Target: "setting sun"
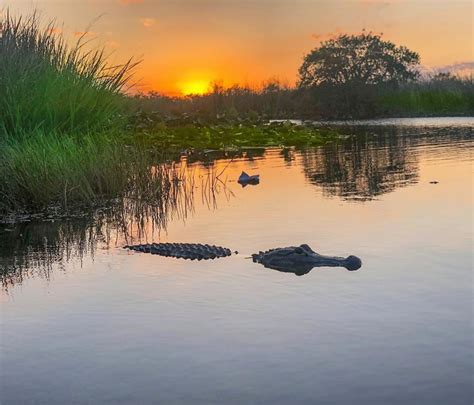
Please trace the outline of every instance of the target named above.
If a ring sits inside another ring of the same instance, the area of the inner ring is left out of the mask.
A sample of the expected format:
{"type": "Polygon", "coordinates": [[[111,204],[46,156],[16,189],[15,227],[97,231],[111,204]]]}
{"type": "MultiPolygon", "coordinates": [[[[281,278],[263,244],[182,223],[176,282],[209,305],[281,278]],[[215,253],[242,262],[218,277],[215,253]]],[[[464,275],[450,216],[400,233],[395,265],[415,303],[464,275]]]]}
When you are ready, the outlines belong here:
{"type": "Polygon", "coordinates": [[[209,91],[210,83],[208,80],[191,80],[193,81],[188,81],[177,84],[180,90],[183,95],[189,95],[193,94],[200,95],[207,93],[209,91]]]}

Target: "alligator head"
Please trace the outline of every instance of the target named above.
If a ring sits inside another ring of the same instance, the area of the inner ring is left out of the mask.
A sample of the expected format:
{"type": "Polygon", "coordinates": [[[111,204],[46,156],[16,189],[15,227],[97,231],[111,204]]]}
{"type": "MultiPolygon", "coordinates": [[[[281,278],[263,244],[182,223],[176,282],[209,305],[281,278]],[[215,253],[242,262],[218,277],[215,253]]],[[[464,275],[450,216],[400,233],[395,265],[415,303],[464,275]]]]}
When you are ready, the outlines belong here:
{"type": "Polygon", "coordinates": [[[284,272],[290,272],[299,275],[305,275],[315,267],[344,267],[348,270],[352,271],[357,270],[361,267],[362,263],[358,257],[354,256],[349,256],[346,258],[321,255],[315,252],[305,243],[297,247],[293,246],[289,247],[272,249],[265,252],[261,252],[252,255],[253,261],[261,264],[268,268],[284,272]]]}

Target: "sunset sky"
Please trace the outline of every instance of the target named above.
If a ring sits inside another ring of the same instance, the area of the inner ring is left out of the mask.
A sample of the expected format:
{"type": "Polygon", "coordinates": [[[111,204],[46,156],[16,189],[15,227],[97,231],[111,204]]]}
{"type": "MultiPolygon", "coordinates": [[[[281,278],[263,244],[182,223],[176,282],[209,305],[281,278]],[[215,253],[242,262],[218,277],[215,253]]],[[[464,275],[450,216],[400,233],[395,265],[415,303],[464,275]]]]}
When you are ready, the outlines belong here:
{"type": "Polygon", "coordinates": [[[304,55],[324,40],[339,33],[357,33],[364,29],[384,34],[384,38],[408,47],[420,53],[422,64],[428,68],[448,67],[464,73],[473,67],[473,1],[439,0],[251,0],[0,0],[0,8],[8,8],[14,13],[28,13],[37,8],[45,21],[56,17],[58,30],[72,40],[90,27],[90,37],[113,53],[112,59],[120,62],[132,55],[143,60],[136,74],[142,91],[153,90],[173,95],[205,91],[212,80],[220,80],[226,87],[235,83],[257,86],[267,79],[276,78],[291,85],[295,83],[298,69],[304,55]]]}

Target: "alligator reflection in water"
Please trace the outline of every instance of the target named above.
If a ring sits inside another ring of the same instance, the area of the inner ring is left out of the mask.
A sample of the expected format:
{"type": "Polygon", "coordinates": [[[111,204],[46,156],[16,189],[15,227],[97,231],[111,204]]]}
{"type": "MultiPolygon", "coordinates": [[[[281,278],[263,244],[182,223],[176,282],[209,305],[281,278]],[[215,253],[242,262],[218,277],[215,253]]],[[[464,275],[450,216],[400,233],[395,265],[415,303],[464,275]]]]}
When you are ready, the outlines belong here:
{"type": "MultiPolygon", "coordinates": [[[[261,170],[269,179],[284,174],[281,167],[295,166],[291,176],[303,173],[310,183],[322,188],[323,194],[348,199],[371,200],[380,195],[417,182],[419,175],[420,150],[449,150],[449,156],[457,156],[466,149],[466,140],[472,138],[472,128],[430,128],[429,131],[391,128],[348,130],[357,135],[336,145],[302,150],[287,148],[282,151],[273,150],[263,153],[261,149],[244,153],[226,152],[221,154],[210,151],[199,157],[192,154],[184,158],[184,166],[188,162],[190,174],[185,181],[170,182],[171,188],[163,192],[142,195],[140,190],[133,193],[136,197],[114,203],[111,207],[75,219],[35,222],[13,225],[0,225],[0,278],[5,288],[14,283],[21,283],[24,277],[37,274],[47,278],[54,263],[64,264],[70,259],[94,255],[98,247],[122,246],[144,239],[148,241],[168,227],[170,221],[185,220],[199,202],[199,193],[204,206],[216,210],[218,201],[231,198],[232,192],[225,179],[230,171],[234,180],[242,170],[261,170]],[[189,164],[194,159],[200,163],[189,164]]],[[[280,194],[285,185],[269,181],[255,193],[242,193],[242,199],[248,196],[253,200],[240,200],[241,205],[252,201],[264,207],[269,202],[278,210],[278,201],[271,199],[280,194]]],[[[258,221],[275,221],[265,209],[255,213],[260,216],[258,221]]],[[[233,221],[242,223],[242,217],[227,217],[226,229],[232,231],[233,221]]],[[[304,266],[295,274],[305,274],[310,270],[304,266]]],[[[283,208],[280,215],[288,215],[283,208]]]]}

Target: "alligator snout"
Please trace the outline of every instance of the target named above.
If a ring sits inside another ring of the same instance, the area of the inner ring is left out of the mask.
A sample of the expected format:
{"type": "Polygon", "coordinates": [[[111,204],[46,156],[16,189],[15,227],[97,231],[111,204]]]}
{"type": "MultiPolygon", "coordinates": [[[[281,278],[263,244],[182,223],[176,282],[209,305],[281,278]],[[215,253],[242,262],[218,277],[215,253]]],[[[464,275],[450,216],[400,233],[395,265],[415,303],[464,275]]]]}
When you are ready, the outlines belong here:
{"type": "Polygon", "coordinates": [[[351,255],[345,259],[345,263],[344,266],[347,270],[352,271],[358,270],[362,265],[362,263],[361,259],[355,256],[351,255]]]}

